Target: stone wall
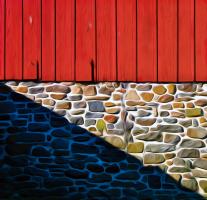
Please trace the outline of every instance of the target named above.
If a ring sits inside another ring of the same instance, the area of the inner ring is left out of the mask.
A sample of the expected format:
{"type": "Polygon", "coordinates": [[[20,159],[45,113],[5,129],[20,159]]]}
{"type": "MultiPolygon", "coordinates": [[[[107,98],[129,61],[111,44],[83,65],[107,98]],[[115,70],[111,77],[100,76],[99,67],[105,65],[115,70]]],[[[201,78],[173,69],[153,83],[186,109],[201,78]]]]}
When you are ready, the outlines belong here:
{"type": "Polygon", "coordinates": [[[155,84],[123,83],[109,82],[93,84],[83,84],[70,82],[52,83],[16,82],[11,81],[4,83],[15,91],[38,103],[64,117],[71,123],[75,124],[84,128],[95,135],[102,138],[109,143],[118,148],[132,155],[142,162],[144,166],[158,166],[183,186],[201,194],[206,197],[207,191],[207,150],[206,146],[207,130],[207,84],[155,84]]]}

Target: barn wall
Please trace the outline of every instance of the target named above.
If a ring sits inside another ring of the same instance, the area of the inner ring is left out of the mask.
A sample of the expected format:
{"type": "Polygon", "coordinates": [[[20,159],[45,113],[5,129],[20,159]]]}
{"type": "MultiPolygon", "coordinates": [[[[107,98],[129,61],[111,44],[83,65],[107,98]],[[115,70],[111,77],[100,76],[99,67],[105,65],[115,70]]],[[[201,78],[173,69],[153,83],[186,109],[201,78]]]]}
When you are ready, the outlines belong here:
{"type": "Polygon", "coordinates": [[[59,1],[53,0],[0,0],[0,80],[31,80],[54,81],[122,81],[145,82],[207,82],[207,0],[108,0],[63,0],[59,1]]]}
{"type": "MultiPolygon", "coordinates": [[[[149,84],[131,83],[103,82],[96,84],[86,84],[70,82],[50,83],[20,82],[5,82],[13,90],[56,113],[60,116],[65,117],[69,122],[84,128],[96,136],[104,139],[105,141],[137,158],[141,162],[143,166],[158,166],[167,174],[183,186],[201,194],[206,196],[206,192],[207,163],[206,159],[207,117],[207,102],[206,98],[207,92],[207,84],[149,84]]],[[[10,112],[10,105],[5,108],[1,107],[0,112],[10,112]]],[[[154,187],[159,187],[159,180],[154,187]]],[[[41,131],[41,127],[37,127],[37,131],[41,131]]],[[[11,149],[9,152],[18,153],[11,149]]]]}

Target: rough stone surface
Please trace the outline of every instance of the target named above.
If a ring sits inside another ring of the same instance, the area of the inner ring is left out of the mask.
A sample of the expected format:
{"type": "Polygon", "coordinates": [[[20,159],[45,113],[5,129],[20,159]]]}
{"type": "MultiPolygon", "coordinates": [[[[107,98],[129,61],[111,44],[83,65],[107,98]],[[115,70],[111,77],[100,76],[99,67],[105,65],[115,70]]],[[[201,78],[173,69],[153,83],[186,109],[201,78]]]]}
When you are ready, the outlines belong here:
{"type": "Polygon", "coordinates": [[[4,83],[10,87],[0,86],[0,184],[0,199],[27,199],[32,195],[33,199],[110,199],[158,199],[181,199],[198,199],[193,193],[183,192],[178,184],[187,189],[198,192],[202,195],[207,195],[206,183],[202,182],[207,178],[207,154],[206,145],[207,131],[206,102],[207,90],[206,84],[151,84],[103,82],[95,84],[65,82],[55,83],[13,82],[4,83]],[[15,191],[9,193],[10,188],[15,191]],[[172,180],[177,182],[172,184],[172,180]]]}

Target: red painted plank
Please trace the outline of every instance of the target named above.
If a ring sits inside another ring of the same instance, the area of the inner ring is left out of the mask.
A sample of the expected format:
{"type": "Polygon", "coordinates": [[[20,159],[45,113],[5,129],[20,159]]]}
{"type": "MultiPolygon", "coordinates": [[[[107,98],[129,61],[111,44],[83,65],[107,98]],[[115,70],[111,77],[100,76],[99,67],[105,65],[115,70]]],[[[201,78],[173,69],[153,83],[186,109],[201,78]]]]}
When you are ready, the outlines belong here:
{"type": "Polygon", "coordinates": [[[159,0],[158,3],[158,81],[165,82],[176,82],[177,80],[177,1],[173,0],[159,0]]]}
{"type": "Polygon", "coordinates": [[[118,79],[120,81],[136,81],[136,0],[120,0],[118,1],[117,2],[117,49],[118,79]]]}
{"type": "Polygon", "coordinates": [[[10,79],[22,79],[22,0],[6,0],[6,45],[5,72],[5,77],[7,80],[10,79]]]}
{"type": "Polygon", "coordinates": [[[5,0],[0,0],[0,80],[3,80],[4,78],[4,41],[5,43],[4,38],[4,31],[5,19],[4,15],[5,17],[5,0]]]}
{"type": "Polygon", "coordinates": [[[74,79],[74,45],[75,35],[74,37],[75,29],[74,21],[75,19],[75,13],[74,9],[75,7],[74,0],[63,0],[59,1],[56,1],[56,80],[64,80],[73,81],[74,79]]]}
{"type": "Polygon", "coordinates": [[[157,30],[156,25],[157,27],[156,12],[156,0],[139,0],[137,6],[137,11],[138,41],[137,40],[138,50],[137,54],[138,62],[138,81],[149,81],[153,82],[157,81],[157,33],[156,35],[157,30]]]}
{"type": "Polygon", "coordinates": [[[96,2],[97,32],[97,80],[100,81],[115,81],[116,79],[116,9],[116,1],[114,0],[100,0],[96,2]]]}
{"type": "Polygon", "coordinates": [[[42,80],[47,81],[51,81],[55,80],[55,1],[53,0],[42,0],[42,80]]]}
{"type": "Polygon", "coordinates": [[[23,64],[24,62],[23,71],[23,75],[24,79],[32,79],[41,78],[41,7],[40,0],[24,0],[23,3],[23,15],[24,31],[23,35],[24,41],[23,40],[24,46],[24,59],[23,64]],[[38,73],[39,70],[39,75],[38,73]]]}
{"type": "MultiPolygon", "coordinates": [[[[93,69],[94,71],[94,76],[95,76],[95,70],[96,63],[95,38],[95,0],[77,0],[76,3],[76,80],[79,81],[90,81],[93,79],[92,74],[93,69]]],[[[95,79],[97,78],[95,77],[93,78],[95,79]]]]}
{"type": "Polygon", "coordinates": [[[185,81],[193,81],[194,79],[194,0],[182,0],[180,1],[179,2],[179,30],[179,40],[178,45],[179,45],[178,49],[179,53],[179,63],[178,65],[179,75],[178,79],[180,82],[185,81]]]}
{"type": "Polygon", "coordinates": [[[196,81],[206,81],[207,79],[207,0],[196,0],[196,12],[195,10],[196,16],[195,15],[196,24],[196,43],[196,81]]]}

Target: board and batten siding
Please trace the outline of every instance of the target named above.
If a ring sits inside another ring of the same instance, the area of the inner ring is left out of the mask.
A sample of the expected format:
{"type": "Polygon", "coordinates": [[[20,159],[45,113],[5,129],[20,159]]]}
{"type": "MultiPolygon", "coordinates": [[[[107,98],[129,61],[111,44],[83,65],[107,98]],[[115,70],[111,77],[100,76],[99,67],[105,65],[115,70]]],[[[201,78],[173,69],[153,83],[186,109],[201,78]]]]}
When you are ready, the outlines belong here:
{"type": "Polygon", "coordinates": [[[198,82],[207,81],[207,0],[0,0],[0,80],[30,80],[53,81],[123,81],[146,82],[198,82]]]}

